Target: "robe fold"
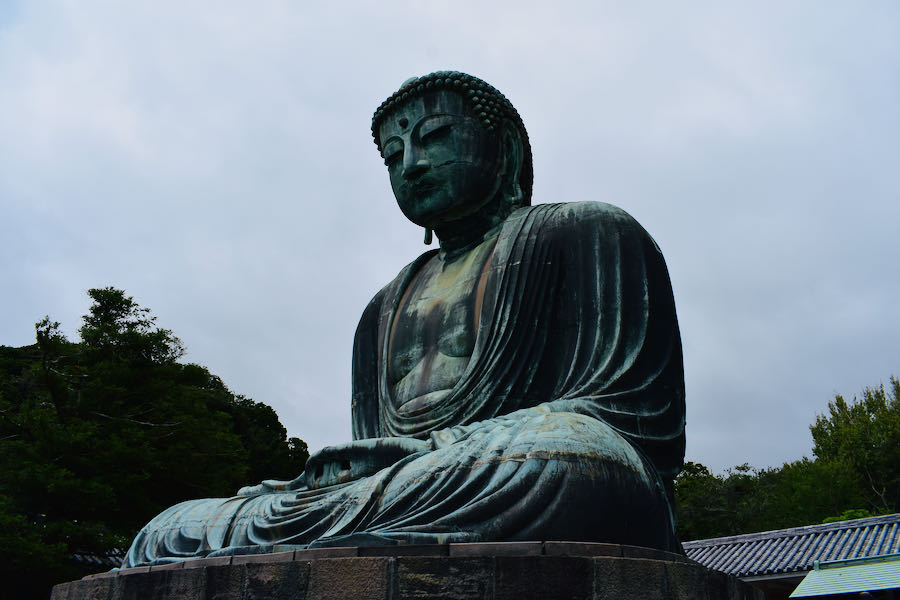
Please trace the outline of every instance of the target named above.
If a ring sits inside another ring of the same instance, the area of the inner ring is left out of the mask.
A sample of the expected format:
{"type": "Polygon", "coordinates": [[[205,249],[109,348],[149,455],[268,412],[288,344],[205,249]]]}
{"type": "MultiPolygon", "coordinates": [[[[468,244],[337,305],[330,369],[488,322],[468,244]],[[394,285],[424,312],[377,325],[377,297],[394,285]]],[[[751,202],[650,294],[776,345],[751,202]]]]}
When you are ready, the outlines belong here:
{"type": "Polygon", "coordinates": [[[353,439],[410,437],[428,441],[428,451],[414,453],[354,481],[312,490],[304,476],[290,482],[266,482],[233,498],[189,501],[168,509],[140,531],[122,566],[134,566],[279,544],[303,546],[363,538],[404,543],[562,539],[635,544],[677,551],[672,512],[672,482],[683,463],[685,411],[681,345],[670,281],[662,255],[652,238],[626,212],[605,203],[542,204],[517,210],[502,225],[489,265],[473,353],[456,387],[438,401],[411,413],[395,409],[388,374],[391,328],[403,294],[423,264],[435,257],[435,250],[421,255],[375,296],[363,313],[354,341],[352,407],[353,439]]]}

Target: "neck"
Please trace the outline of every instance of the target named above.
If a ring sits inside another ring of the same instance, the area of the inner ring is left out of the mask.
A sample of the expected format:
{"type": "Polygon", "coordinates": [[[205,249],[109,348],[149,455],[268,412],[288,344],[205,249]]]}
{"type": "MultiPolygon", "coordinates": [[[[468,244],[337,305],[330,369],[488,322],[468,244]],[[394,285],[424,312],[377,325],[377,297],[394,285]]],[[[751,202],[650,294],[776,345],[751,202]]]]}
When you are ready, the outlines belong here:
{"type": "Polygon", "coordinates": [[[452,221],[442,224],[434,229],[435,234],[438,238],[443,260],[451,261],[477,246],[497,232],[508,215],[509,211],[504,209],[506,205],[505,201],[491,203],[490,208],[483,209],[477,213],[452,221]]]}

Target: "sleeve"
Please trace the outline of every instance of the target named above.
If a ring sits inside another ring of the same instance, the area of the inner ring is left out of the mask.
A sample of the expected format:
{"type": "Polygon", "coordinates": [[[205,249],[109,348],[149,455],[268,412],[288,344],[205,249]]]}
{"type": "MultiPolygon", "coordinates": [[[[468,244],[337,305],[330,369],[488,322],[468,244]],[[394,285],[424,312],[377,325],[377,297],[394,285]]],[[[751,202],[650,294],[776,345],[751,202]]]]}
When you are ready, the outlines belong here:
{"type": "Polygon", "coordinates": [[[385,290],[381,290],[370,302],[364,311],[356,330],[353,347],[352,370],[352,434],[354,440],[381,436],[378,400],[378,329],[385,290]]]}

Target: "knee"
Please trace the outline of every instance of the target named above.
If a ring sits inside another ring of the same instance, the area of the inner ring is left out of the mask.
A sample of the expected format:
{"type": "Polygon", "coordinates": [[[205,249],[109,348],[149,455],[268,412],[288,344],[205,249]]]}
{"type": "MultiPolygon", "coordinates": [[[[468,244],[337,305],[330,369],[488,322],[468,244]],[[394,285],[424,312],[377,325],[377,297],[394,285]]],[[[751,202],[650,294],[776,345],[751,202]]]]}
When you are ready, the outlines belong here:
{"type": "Polygon", "coordinates": [[[560,412],[541,415],[528,419],[522,426],[512,441],[512,446],[516,446],[530,458],[549,458],[568,461],[617,464],[631,471],[646,473],[646,466],[640,454],[629,441],[604,422],[586,415],[568,412],[560,412]]]}
{"type": "Polygon", "coordinates": [[[537,416],[523,430],[523,436],[532,440],[525,457],[542,461],[542,470],[554,474],[555,490],[567,510],[551,528],[555,533],[562,532],[574,539],[600,540],[673,549],[673,528],[667,500],[655,468],[630,442],[604,422],[585,415],[561,412],[537,416]]]}

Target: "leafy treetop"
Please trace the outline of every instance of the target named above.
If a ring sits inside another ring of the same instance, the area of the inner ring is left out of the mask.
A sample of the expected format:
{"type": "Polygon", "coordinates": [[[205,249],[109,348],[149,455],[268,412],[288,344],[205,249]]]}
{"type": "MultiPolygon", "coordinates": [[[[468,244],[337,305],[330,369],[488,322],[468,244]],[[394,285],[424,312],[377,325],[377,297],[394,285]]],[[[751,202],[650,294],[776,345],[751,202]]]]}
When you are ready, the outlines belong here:
{"type": "Polygon", "coordinates": [[[156,326],[156,317],[120,290],[109,287],[89,290],[92,305],[79,330],[81,342],[70,342],[60,331],[60,325],[47,317],[36,324],[37,345],[24,348],[0,347],[0,557],[0,577],[21,597],[47,597],[50,585],[86,575],[84,567],[70,561],[75,553],[103,554],[124,549],[140,527],[165,508],[189,498],[233,495],[243,485],[269,478],[292,479],[302,472],[308,453],[305,441],[289,438],[272,407],[232,393],[220,379],[202,366],[177,362],[185,354],[182,342],[169,330],[156,326]]]}

